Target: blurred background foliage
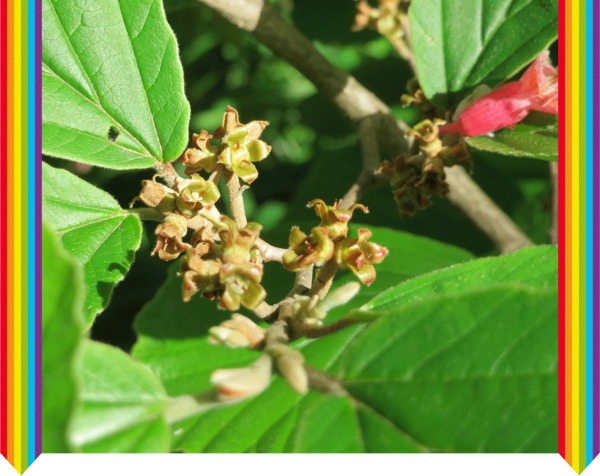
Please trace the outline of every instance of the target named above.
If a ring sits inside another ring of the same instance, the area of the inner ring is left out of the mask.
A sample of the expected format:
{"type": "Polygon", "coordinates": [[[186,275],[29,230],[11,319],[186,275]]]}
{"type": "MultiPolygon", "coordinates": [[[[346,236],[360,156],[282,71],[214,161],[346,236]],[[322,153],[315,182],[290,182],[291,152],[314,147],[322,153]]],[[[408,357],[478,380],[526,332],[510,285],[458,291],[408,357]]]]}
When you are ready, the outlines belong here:
{"type": "MultiPolygon", "coordinates": [[[[265,238],[277,246],[286,247],[291,224],[317,224],[317,217],[304,205],[314,198],[320,198],[329,203],[341,197],[359,174],[362,160],[355,130],[337,108],[318,94],[314,86],[292,67],[277,57],[246,33],[239,30],[196,0],[164,0],[168,20],[179,42],[188,99],[191,105],[190,134],[206,128],[210,133],[220,124],[225,106],[230,105],[239,110],[241,122],[266,119],[270,124],[261,137],[274,148],[269,157],[258,164],[260,176],[244,194],[249,220],[261,222],[265,238]]],[[[305,34],[332,63],[352,75],[389,105],[395,115],[411,125],[421,119],[416,109],[402,107],[399,99],[412,75],[408,64],[401,59],[385,38],[370,30],[351,32],[356,4],[351,0],[272,0],[279,12],[305,34]]],[[[551,221],[551,186],[547,162],[478,152],[474,158],[473,178],[537,244],[548,243],[548,231],[551,221]]],[[[410,219],[399,218],[390,188],[385,187],[370,192],[362,201],[372,212],[367,215],[357,214],[357,222],[389,227],[425,236],[466,249],[478,256],[496,254],[492,242],[447,200],[434,198],[433,206],[410,219]]],[[[92,329],[92,338],[130,350],[135,341],[132,321],[165,280],[170,263],[151,257],[156,223],[145,223],[142,243],[134,264],[123,282],[117,286],[109,306],[96,320],[92,329]]],[[[139,193],[141,181],[154,175],[152,170],[125,172],[94,168],[82,174],[72,163],[44,157],[53,166],[65,167],[112,194],[124,208],[139,193]]],[[[277,285],[279,271],[268,265],[265,274],[266,288],[277,285]]],[[[554,44],[551,52],[555,65],[558,53],[554,44]]],[[[183,175],[183,170],[177,162],[176,167],[183,175]]]]}

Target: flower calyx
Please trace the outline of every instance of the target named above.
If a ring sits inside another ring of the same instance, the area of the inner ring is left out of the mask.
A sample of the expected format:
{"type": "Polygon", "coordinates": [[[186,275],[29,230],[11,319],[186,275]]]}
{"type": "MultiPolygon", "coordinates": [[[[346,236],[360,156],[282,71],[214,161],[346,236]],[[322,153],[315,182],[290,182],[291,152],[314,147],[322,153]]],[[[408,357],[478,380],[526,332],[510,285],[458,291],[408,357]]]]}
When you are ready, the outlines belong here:
{"type": "Polygon", "coordinates": [[[329,237],[334,243],[346,237],[348,233],[348,223],[352,217],[354,210],[361,209],[364,213],[368,213],[368,209],[364,205],[358,204],[354,204],[347,210],[341,209],[341,201],[334,202],[334,206],[327,206],[323,200],[315,199],[308,203],[307,207],[314,207],[316,213],[321,219],[320,227],[325,229],[329,237]]]}
{"type": "Polygon", "coordinates": [[[189,218],[194,217],[197,213],[203,209],[210,210],[220,197],[220,193],[216,184],[212,181],[208,180],[204,180],[201,176],[194,174],[189,182],[182,191],[177,198],[177,208],[184,217],[189,218]]]}
{"type": "Polygon", "coordinates": [[[233,107],[227,106],[224,115],[222,124],[211,134],[204,130],[193,136],[192,147],[186,150],[181,162],[187,165],[186,174],[192,174],[202,170],[212,173],[220,163],[228,170],[236,174],[247,183],[253,182],[259,175],[254,163],[262,160],[267,157],[272,148],[259,138],[269,122],[263,121],[253,121],[244,125],[239,122],[239,114],[233,107]],[[220,141],[219,146],[211,144],[211,140],[220,141]]]}
{"type": "Polygon", "coordinates": [[[295,272],[305,269],[312,265],[321,266],[332,257],[334,249],[334,242],[329,238],[327,230],[323,227],[315,227],[311,230],[311,234],[307,235],[301,231],[298,227],[294,226],[291,231],[289,239],[289,244],[290,248],[283,256],[282,261],[284,266],[290,271],[295,272]]]}
{"type": "Polygon", "coordinates": [[[370,285],[376,277],[376,272],[373,264],[380,264],[389,252],[385,247],[368,241],[372,236],[372,231],[362,228],[358,230],[358,238],[346,238],[336,247],[335,254],[335,259],[341,269],[349,269],[356,275],[363,284],[370,285]]]}
{"type": "Polygon", "coordinates": [[[183,252],[190,248],[190,245],[182,241],[183,236],[187,233],[187,219],[182,215],[175,213],[171,213],[165,218],[164,222],[159,224],[156,229],[157,241],[155,248],[151,255],[158,253],[160,259],[167,260],[174,260],[183,252]]]}
{"type": "Polygon", "coordinates": [[[192,146],[185,151],[181,160],[183,164],[187,167],[185,171],[186,175],[191,175],[203,170],[210,173],[216,169],[219,152],[219,147],[210,143],[212,137],[206,130],[202,130],[199,134],[192,135],[192,146]]]}

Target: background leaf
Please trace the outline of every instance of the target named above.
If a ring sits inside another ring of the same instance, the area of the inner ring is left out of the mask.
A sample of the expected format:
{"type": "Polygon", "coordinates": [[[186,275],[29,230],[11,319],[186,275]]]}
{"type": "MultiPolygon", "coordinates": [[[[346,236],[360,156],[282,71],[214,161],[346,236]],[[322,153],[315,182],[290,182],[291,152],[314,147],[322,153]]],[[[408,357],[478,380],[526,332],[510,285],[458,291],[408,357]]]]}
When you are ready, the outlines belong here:
{"type": "Polygon", "coordinates": [[[64,453],[70,450],[67,438],[67,426],[72,412],[76,388],[72,366],[72,362],[78,352],[80,336],[83,331],[83,320],[81,315],[83,287],[83,274],[79,264],[69,256],[60,243],[54,232],[43,223],[42,228],[42,365],[43,380],[42,385],[42,447],[44,453],[64,453]]]}
{"type": "MultiPolygon", "coordinates": [[[[150,366],[162,381],[169,395],[195,394],[210,388],[209,375],[217,368],[245,366],[258,357],[257,353],[242,349],[231,349],[207,343],[207,329],[228,318],[229,314],[217,310],[214,302],[196,296],[188,304],[181,301],[181,279],[175,275],[177,270],[174,266],[164,285],[136,318],[135,327],[140,336],[132,352],[135,357],[150,366]]],[[[174,448],[192,452],[206,451],[211,452],[276,451],[294,451],[299,448],[313,448],[313,442],[298,441],[287,446],[289,436],[312,403],[290,390],[286,383],[277,377],[268,390],[254,399],[231,407],[219,408],[174,424],[174,448]]],[[[390,248],[390,254],[377,268],[378,277],[370,287],[362,287],[361,292],[351,303],[331,311],[327,320],[337,319],[395,283],[434,269],[470,259],[473,256],[463,250],[420,237],[373,226],[373,241],[390,248]]],[[[299,342],[303,354],[311,365],[321,369],[329,369],[338,361],[340,352],[360,327],[348,329],[325,339],[299,342]]],[[[369,414],[360,417],[360,427],[377,428],[381,426],[391,434],[385,437],[390,451],[419,451],[420,447],[407,436],[376,416],[369,414]]],[[[293,275],[276,263],[265,271],[265,286],[269,294],[269,300],[277,301],[277,293],[287,293],[293,275]]],[[[350,448],[374,448],[376,443],[363,444],[352,439],[345,443],[350,448]]],[[[356,278],[350,273],[340,273],[335,286],[356,278]]],[[[359,419],[356,409],[345,404],[331,403],[335,407],[342,404],[344,415],[350,410],[359,419]]],[[[320,449],[325,452],[339,450],[332,441],[330,445],[320,449]]],[[[358,225],[354,225],[351,233],[355,233],[358,225]]]]}
{"type": "Polygon", "coordinates": [[[115,200],[108,194],[63,169],[55,169],[44,163],[42,172],[43,212],[44,219],[54,228],[68,252],[80,260],[84,266],[86,288],[84,314],[88,324],[107,305],[114,286],[124,277],[132,263],[141,239],[141,224],[138,218],[123,211],[115,200]]]}
{"type": "Polygon", "coordinates": [[[43,94],[43,150],[45,154],[100,166],[119,169],[151,167],[156,160],[168,162],[177,158],[187,145],[190,110],[183,89],[183,74],[175,38],[166,20],[161,0],[43,0],[42,90],[43,94]]]}
{"type": "Polygon", "coordinates": [[[411,4],[409,13],[414,51],[420,84],[427,97],[440,106],[451,109],[477,85],[483,83],[493,87],[514,74],[530,62],[558,36],[558,0],[414,0],[411,4]]]}
{"type": "Polygon", "coordinates": [[[78,370],[78,377],[81,387],[78,397],[79,404],[70,429],[70,438],[73,446],[87,453],[136,453],[169,452],[169,428],[162,415],[163,408],[166,402],[166,395],[160,382],[153,373],[122,351],[111,346],[87,340],[83,348],[82,360],[78,370]]]}
{"type": "Polygon", "coordinates": [[[558,161],[558,145],[557,130],[553,128],[538,129],[523,125],[516,125],[513,130],[505,129],[491,133],[492,134],[466,138],[467,143],[474,148],[507,156],[535,158],[543,160],[554,161],[558,161]]]}

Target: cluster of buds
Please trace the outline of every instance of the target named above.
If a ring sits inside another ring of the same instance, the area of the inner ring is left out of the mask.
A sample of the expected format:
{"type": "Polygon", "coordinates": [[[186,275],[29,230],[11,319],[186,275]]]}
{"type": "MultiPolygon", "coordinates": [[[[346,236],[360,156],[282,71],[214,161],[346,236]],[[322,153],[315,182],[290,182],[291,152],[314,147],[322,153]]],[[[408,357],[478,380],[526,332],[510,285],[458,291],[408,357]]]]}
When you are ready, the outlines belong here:
{"type": "Polygon", "coordinates": [[[215,182],[205,180],[198,175],[193,175],[190,179],[182,180],[176,183],[174,190],[156,181],[156,176],[151,180],[142,181],[142,190],[139,196],[132,201],[131,206],[135,201],[140,200],[146,205],[165,217],[163,221],[156,227],[157,242],[152,254],[158,253],[159,257],[164,260],[173,260],[191,246],[182,241],[187,232],[188,226],[188,219],[192,219],[203,210],[211,210],[215,203],[221,197],[215,182]]]}
{"type": "Polygon", "coordinates": [[[269,122],[263,121],[254,121],[244,125],[239,122],[239,113],[233,108],[227,105],[222,124],[211,135],[205,130],[193,135],[192,142],[192,147],[186,150],[182,158],[182,163],[187,167],[185,173],[189,175],[196,173],[201,170],[212,173],[220,164],[230,171],[236,174],[247,183],[253,182],[259,175],[254,163],[263,160],[271,152],[271,147],[258,139],[269,122]],[[211,140],[219,141],[219,145],[212,144],[211,140]]]}
{"type": "Polygon", "coordinates": [[[367,0],[360,0],[357,4],[356,9],[357,11],[352,29],[354,31],[359,31],[368,27],[374,29],[380,34],[388,39],[404,59],[408,59],[411,53],[404,39],[403,24],[408,22],[407,12],[409,0],[377,0],[378,8],[372,8],[367,0]]]}
{"type": "Polygon", "coordinates": [[[380,245],[365,241],[372,236],[368,230],[360,229],[358,239],[348,237],[348,223],[355,209],[359,209],[368,214],[368,210],[364,205],[356,204],[346,210],[340,209],[340,202],[336,202],[333,206],[327,206],[320,198],[309,202],[308,207],[315,207],[315,211],[321,220],[320,225],[312,229],[310,235],[306,235],[296,227],[292,228],[289,240],[290,249],[283,255],[283,264],[288,270],[296,272],[314,265],[320,266],[332,259],[343,269],[349,269],[365,284],[369,285],[375,278],[375,268],[371,265],[380,263],[389,251],[380,245]]]}
{"type": "Polygon", "coordinates": [[[263,268],[259,261],[259,251],[255,244],[262,226],[256,223],[250,223],[239,231],[231,218],[222,215],[220,222],[214,225],[221,241],[219,245],[209,238],[206,228],[198,229],[192,236],[192,246],[186,251],[181,264],[181,274],[183,278],[183,299],[188,302],[194,294],[201,291],[204,296],[210,299],[218,299],[218,306],[229,311],[238,310],[241,304],[250,309],[254,309],[266,298],[266,293],[261,284],[263,268]]]}
{"type": "Polygon", "coordinates": [[[410,157],[405,154],[400,155],[392,162],[384,161],[378,171],[388,178],[394,190],[393,194],[398,207],[399,214],[403,217],[412,217],[419,210],[427,208],[430,204],[430,195],[445,196],[449,190],[445,177],[444,167],[450,167],[455,165],[472,166],[470,154],[466,144],[461,142],[451,146],[443,145],[439,137],[439,125],[444,122],[440,120],[424,120],[409,131],[407,135],[416,137],[419,147],[419,153],[410,157]]]}

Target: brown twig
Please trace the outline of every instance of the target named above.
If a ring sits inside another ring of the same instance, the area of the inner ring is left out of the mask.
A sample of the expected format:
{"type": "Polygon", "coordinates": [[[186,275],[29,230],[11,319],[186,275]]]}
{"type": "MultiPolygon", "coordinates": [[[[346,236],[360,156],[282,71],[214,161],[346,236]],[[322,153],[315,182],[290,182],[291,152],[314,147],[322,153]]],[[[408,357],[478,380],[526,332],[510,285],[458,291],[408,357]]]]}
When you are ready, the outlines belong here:
{"type": "Polygon", "coordinates": [[[450,185],[448,198],[468,216],[481,229],[493,240],[501,254],[506,254],[528,246],[533,246],[533,243],[512,221],[470,178],[464,168],[455,166],[450,168],[445,167],[446,179],[450,185]]]}
{"type": "MultiPolygon", "coordinates": [[[[203,3],[211,7],[238,27],[249,32],[260,42],[293,66],[315,85],[320,92],[331,101],[357,126],[368,117],[377,115],[379,120],[373,123],[380,151],[394,157],[410,149],[411,144],[405,136],[408,126],[394,117],[387,106],[370,91],[365,88],[354,78],[333,65],[323,56],[301,32],[284,20],[268,1],[260,0],[199,0],[203,3]]],[[[448,175],[447,180],[451,188],[456,189],[448,198],[465,212],[478,226],[486,232],[502,251],[530,246],[531,242],[470,177],[464,171],[448,175]]],[[[358,190],[351,191],[355,196],[358,190]]]]}
{"type": "Polygon", "coordinates": [[[256,244],[265,262],[270,261],[282,262],[283,255],[288,250],[282,248],[276,247],[259,238],[256,240],[256,244]]]}
{"type": "Polygon", "coordinates": [[[235,224],[238,229],[244,228],[247,224],[247,220],[244,203],[238,176],[233,172],[225,168],[224,173],[225,182],[228,195],[232,217],[234,220],[235,224]]]}
{"type": "Polygon", "coordinates": [[[314,281],[311,289],[309,295],[313,296],[316,295],[322,299],[327,294],[332,284],[334,278],[339,268],[337,262],[332,258],[323,265],[323,266],[319,271],[314,281]]]}

